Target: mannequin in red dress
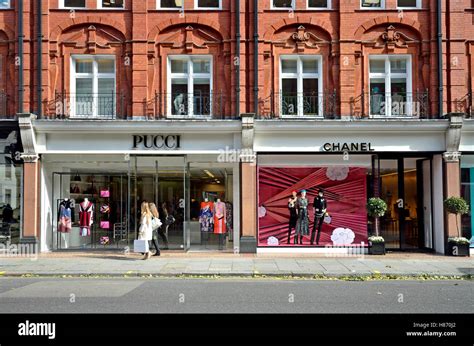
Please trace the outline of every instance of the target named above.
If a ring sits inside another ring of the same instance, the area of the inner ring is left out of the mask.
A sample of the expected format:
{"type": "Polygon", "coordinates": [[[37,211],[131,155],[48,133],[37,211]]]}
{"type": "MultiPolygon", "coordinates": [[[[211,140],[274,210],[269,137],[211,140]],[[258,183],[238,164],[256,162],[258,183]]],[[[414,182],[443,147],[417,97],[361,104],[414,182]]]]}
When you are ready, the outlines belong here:
{"type": "Polygon", "coordinates": [[[226,207],[225,203],[218,199],[216,203],[214,205],[214,233],[219,235],[219,250],[223,250],[223,241],[225,238],[225,234],[227,233],[226,226],[226,207]]]}

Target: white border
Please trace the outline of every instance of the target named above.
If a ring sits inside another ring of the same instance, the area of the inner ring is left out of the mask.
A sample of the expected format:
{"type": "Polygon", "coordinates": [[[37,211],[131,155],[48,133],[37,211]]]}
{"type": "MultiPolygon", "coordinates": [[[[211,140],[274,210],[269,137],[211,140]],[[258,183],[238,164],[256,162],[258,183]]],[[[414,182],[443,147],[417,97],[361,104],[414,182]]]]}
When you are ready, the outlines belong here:
{"type": "Polygon", "coordinates": [[[87,7],[87,0],[84,0],[84,7],[73,7],[65,6],[65,0],[59,0],[58,7],[60,9],[76,10],[77,9],[86,9],[87,7]]]}
{"type": "Polygon", "coordinates": [[[112,11],[120,10],[124,10],[126,7],[126,0],[123,0],[123,6],[121,7],[103,7],[103,1],[105,0],[97,0],[97,8],[103,10],[114,10],[112,11]]]}
{"type": "Polygon", "coordinates": [[[270,0],[270,8],[271,10],[282,11],[288,11],[293,12],[296,8],[296,0],[292,0],[292,2],[291,7],[275,7],[274,4],[274,0],[270,0]]]}
{"type": "Polygon", "coordinates": [[[182,0],[182,6],[180,7],[162,7],[161,5],[161,1],[163,0],[157,0],[156,3],[156,9],[158,10],[175,11],[183,12],[184,10],[184,4],[185,0],[182,0]]]}
{"type": "Polygon", "coordinates": [[[326,0],[327,4],[326,7],[313,7],[309,6],[309,1],[311,0],[307,0],[306,3],[306,9],[309,10],[313,10],[317,11],[322,10],[327,10],[332,9],[332,5],[331,1],[333,0],[326,0]]]}
{"type": "MultiPolygon", "coordinates": [[[[219,6],[217,7],[199,7],[199,0],[194,0],[194,9],[197,10],[222,10],[222,0],[218,0],[219,2],[219,6]]],[[[186,0],[183,0],[183,5],[184,3],[184,1],[186,0]]]]}
{"type": "Polygon", "coordinates": [[[360,0],[360,9],[365,10],[385,10],[386,5],[385,0],[381,0],[381,6],[379,7],[364,7],[363,8],[362,3],[364,0],[360,0]]]}
{"type": "Polygon", "coordinates": [[[421,9],[422,7],[422,0],[416,0],[416,6],[409,7],[403,6],[398,6],[398,0],[397,1],[397,9],[406,10],[412,10],[421,9]]]}

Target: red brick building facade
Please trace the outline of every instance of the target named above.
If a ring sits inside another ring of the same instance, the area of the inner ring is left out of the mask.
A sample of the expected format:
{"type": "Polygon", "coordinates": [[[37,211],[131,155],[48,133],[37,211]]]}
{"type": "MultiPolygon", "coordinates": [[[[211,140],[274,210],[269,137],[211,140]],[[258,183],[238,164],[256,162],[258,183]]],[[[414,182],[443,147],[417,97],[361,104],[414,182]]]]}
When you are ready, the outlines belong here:
{"type": "MultiPolygon", "coordinates": [[[[390,122],[382,124],[383,120],[394,119],[393,131],[407,131],[414,137],[398,139],[402,142],[429,136],[434,132],[440,132],[424,147],[409,146],[375,151],[398,152],[430,152],[429,157],[446,154],[441,175],[444,180],[445,196],[460,195],[460,144],[464,152],[474,151],[471,136],[474,9],[471,1],[401,0],[267,0],[263,1],[223,0],[150,0],[142,1],[120,0],[15,0],[3,1],[0,13],[0,34],[1,88],[6,95],[3,110],[5,118],[15,118],[16,114],[31,113],[37,115],[39,122],[27,120],[21,129],[25,148],[23,238],[39,239],[45,231],[42,198],[41,157],[54,147],[49,131],[90,134],[85,122],[92,120],[117,120],[116,125],[101,122],[105,134],[110,126],[128,126],[132,134],[137,124],[129,121],[163,120],[155,130],[176,133],[197,131],[191,136],[199,136],[199,130],[188,130],[187,126],[196,126],[196,115],[216,122],[201,130],[203,135],[217,130],[224,122],[240,128],[233,136],[236,149],[248,149],[257,155],[266,153],[268,133],[281,131],[282,138],[289,138],[297,131],[313,131],[312,137],[318,138],[318,132],[337,131],[337,124],[323,121],[341,121],[340,126],[359,121],[368,128],[348,128],[348,136],[360,131],[362,140],[382,131],[375,124],[386,130],[390,122]],[[463,113],[465,126],[458,127],[454,113],[463,113]],[[438,143],[440,147],[429,151],[429,143],[438,143]],[[29,136],[24,133],[29,130],[36,135],[29,136]],[[440,48],[443,64],[439,66],[440,48]],[[79,119],[84,122],[62,122],[79,119]],[[309,127],[300,124],[305,119],[309,127]],[[362,122],[374,118],[374,122],[362,122]]],[[[257,165],[243,161],[238,168],[240,192],[239,206],[240,236],[245,239],[258,237],[257,165]]],[[[311,145],[305,150],[291,148],[291,143],[281,150],[290,153],[313,152],[311,145]]],[[[455,220],[448,216],[446,236],[454,234],[455,220]]]]}

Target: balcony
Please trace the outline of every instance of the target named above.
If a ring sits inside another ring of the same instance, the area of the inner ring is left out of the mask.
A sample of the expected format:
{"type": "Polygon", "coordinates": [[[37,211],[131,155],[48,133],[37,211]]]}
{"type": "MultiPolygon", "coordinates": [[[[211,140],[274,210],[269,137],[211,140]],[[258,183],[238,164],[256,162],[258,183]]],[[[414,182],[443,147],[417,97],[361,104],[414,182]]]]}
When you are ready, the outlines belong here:
{"type": "Polygon", "coordinates": [[[126,98],[124,94],[120,93],[78,94],[62,92],[57,92],[55,98],[53,106],[50,103],[50,109],[46,114],[54,118],[60,119],[99,120],[106,120],[127,119],[127,109],[126,98]]]}
{"type": "Polygon", "coordinates": [[[377,93],[363,93],[357,97],[350,100],[350,109],[351,117],[356,119],[369,118],[417,118],[421,119],[430,117],[429,100],[429,95],[428,91],[420,92],[408,92],[377,93]]]}
{"type": "Polygon", "coordinates": [[[227,119],[232,118],[231,111],[230,98],[225,94],[221,92],[217,93],[210,93],[197,92],[193,93],[156,93],[155,96],[148,106],[148,118],[155,119],[227,119]]]}
{"type": "Polygon", "coordinates": [[[473,97],[473,93],[469,93],[465,95],[465,96],[454,101],[454,111],[457,113],[464,113],[466,118],[470,119],[474,118],[473,97]]]}
{"type": "Polygon", "coordinates": [[[259,107],[259,119],[335,119],[337,110],[337,95],[335,91],[331,93],[306,92],[300,93],[289,93],[285,92],[273,93],[268,97],[260,100],[259,107]]]}

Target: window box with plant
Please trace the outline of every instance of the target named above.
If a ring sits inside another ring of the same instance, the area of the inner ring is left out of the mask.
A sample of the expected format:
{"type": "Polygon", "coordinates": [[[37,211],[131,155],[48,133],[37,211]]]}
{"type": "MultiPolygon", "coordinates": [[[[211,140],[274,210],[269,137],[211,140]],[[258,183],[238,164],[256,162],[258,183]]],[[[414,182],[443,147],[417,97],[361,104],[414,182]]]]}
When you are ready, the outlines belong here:
{"type": "Polygon", "coordinates": [[[470,240],[462,236],[459,226],[459,221],[458,223],[459,216],[467,214],[469,211],[469,205],[463,198],[459,197],[450,197],[444,201],[444,205],[447,212],[456,216],[456,222],[458,237],[449,237],[446,249],[446,255],[455,256],[470,256],[470,240]]]}
{"type": "Polygon", "coordinates": [[[385,255],[385,242],[384,238],[380,236],[379,231],[379,218],[384,216],[387,210],[387,205],[385,201],[381,199],[376,197],[377,198],[371,198],[368,200],[367,207],[368,215],[374,218],[375,224],[375,235],[368,238],[369,244],[369,253],[372,255],[385,255]]]}

